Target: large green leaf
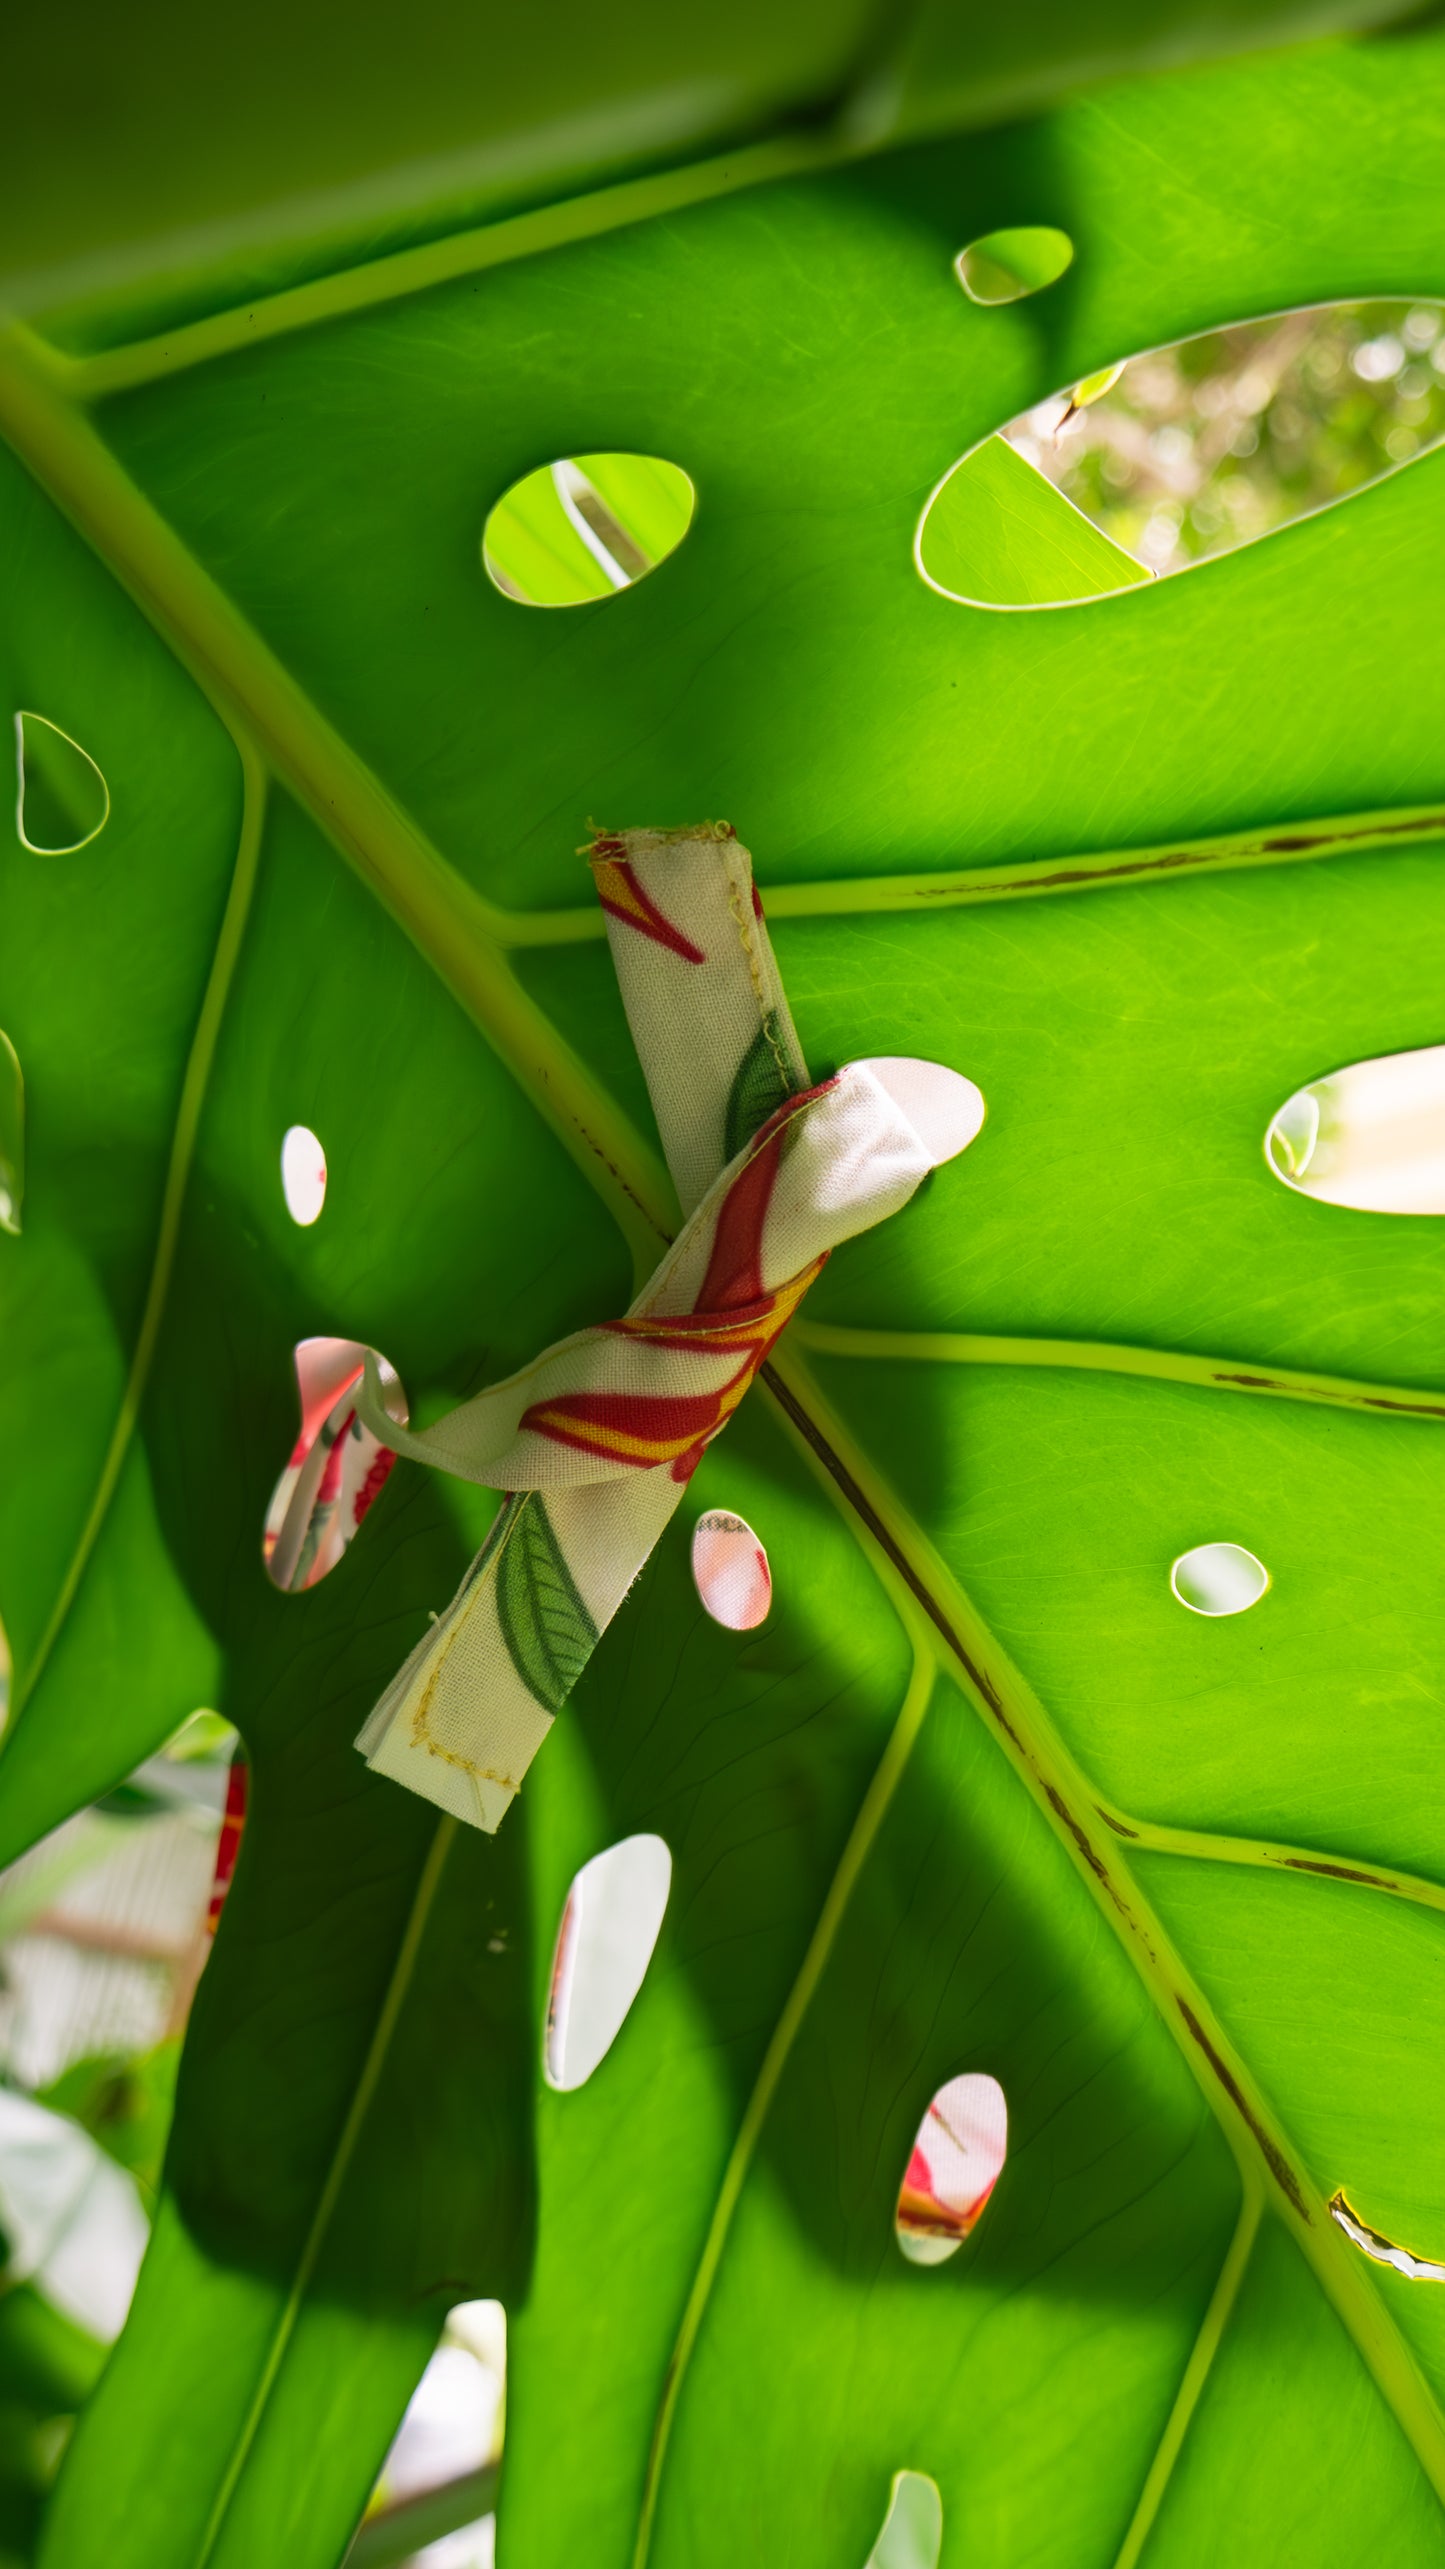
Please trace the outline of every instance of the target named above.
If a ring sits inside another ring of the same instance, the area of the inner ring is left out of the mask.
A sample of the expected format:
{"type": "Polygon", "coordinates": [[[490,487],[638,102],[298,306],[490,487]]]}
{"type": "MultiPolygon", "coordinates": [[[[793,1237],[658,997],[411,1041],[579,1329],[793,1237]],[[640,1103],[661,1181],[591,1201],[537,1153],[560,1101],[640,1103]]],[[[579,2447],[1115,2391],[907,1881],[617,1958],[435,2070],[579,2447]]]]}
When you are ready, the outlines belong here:
{"type": "Polygon", "coordinates": [[[187,2045],[162,2211],[130,2324],[73,2446],[48,2534],[49,2569],[323,2569],[337,2560],[447,2302],[497,2292],[513,2314],[501,2539],[522,2561],[863,2563],[901,2468],[939,2482],[946,2559],[1163,2564],[1445,2559],[1445,2324],[1437,2293],[1367,2261],[1327,2214],[1340,2185],[1373,2227],[1441,2255],[1437,1796],[1438,1253],[1430,1224],[1343,1213],[1280,1187],[1259,1148],[1274,1109],[1325,1069],[1441,1037],[1440,457],[1197,576],[1043,618],[979,614],[925,587],[910,559],[918,511],[953,459],[1048,388],[1183,332],[1330,296],[1445,291],[1436,209],[1445,42],[1423,35],[1121,88],[1012,133],[817,170],[641,220],[631,192],[555,239],[502,227],[117,345],[76,322],[64,357],[17,329],[0,354],[9,700],[60,726],[105,773],[112,816],[81,853],[0,866],[0,1014],[27,1083],[25,1231],[0,1242],[7,1319],[0,1569],[20,1700],[0,1771],[1,1857],[113,1782],[203,1700],[239,1723],[255,1764],[255,1811],[187,2045]],[[700,1616],[680,1521],[599,1649],[495,1842],[458,1829],[364,1770],[349,1740],[487,1524],[472,1494],[403,1463],[332,1577],[286,1596],[261,1571],[264,1505],[293,1437],[292,1344],[328,1332],[381,1348],[423,1417],[625,1298],[673,1211],[577,847],[586,825],[729,814],[753,848],[809,1060],[917,1050],[968,1070],[990,1100],[984,1137],[897,1221],[836,1256],[771,1379],[699,1475],[699,1501],[744,1513],[771,1554],[773,1617],[739,1637],[700,1616]],[[679,550],[631,592],[550,614],[501,597],[479,561],[486,513],[539,460],[656,454],[692,476],[699,510],[679,550]],[[588,2087],[545,2089],[539,2035],[555,1923],[577,1864],[639,1827],[672,1847],[671,1915],[634,2015],[588,2087]],[[891,2235],[898,2178],[933,2088],[972,2067],[1005,2085],[1012,2155],[974,2243],[942,2270],[905,2267],[891,2235]],[[961,244],[1008,223],[1058,224],[1077,257],[1046,294],[984,311],[951,274],[961,244]],[[1169,1595],[1171,1558],[1216,1535],[1257,1550],[1275,1583],[1252,1615],[1207,1623],[1169,1595]],[[322,1137],[331,1186],[314,1229],[286,1217],[277,1154],[293,1122],[322,1137]]]}

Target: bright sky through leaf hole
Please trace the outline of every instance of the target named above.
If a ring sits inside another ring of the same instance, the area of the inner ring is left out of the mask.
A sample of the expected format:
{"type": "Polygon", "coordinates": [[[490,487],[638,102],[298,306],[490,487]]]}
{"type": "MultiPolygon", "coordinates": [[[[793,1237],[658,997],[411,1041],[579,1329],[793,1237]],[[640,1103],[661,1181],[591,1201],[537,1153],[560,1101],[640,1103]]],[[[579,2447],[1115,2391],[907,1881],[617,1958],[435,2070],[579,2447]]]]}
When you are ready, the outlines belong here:
{"type": "Polygon", "coordinates": [[[1192,1612],[1212,1619],[1242,1613],[1259,1602],[1270,1585],[1268,1570],[1251,1551],[1232,1541],[1213,1541],[1197,1546],[1175,1559],[1170,1572],[1170,1586],[1177,1600],[1192,1612]]]}
{"type": "Polygon", "coordinates": [[[283,1139],[280,1162],[283,1193],[292,1220],[302,1227],[308,1227],[318,1219],[324,1205],[327,1182],[327,1167],[323,1148],[315,1134],[306,1126],[294,1125],[288,1129],[283,1139]]]}
{"type": "Polygon", "coordinates": [[[1274,1174],[1291,1189],[1325,1203],[1368,1213],[1438,1216],[1445,1212],[1445,1046],[1435,1045],[1343,1066],[1295,1092],[1274,1116],[1265,1138],[1265,1156],[1274,1174]]]}

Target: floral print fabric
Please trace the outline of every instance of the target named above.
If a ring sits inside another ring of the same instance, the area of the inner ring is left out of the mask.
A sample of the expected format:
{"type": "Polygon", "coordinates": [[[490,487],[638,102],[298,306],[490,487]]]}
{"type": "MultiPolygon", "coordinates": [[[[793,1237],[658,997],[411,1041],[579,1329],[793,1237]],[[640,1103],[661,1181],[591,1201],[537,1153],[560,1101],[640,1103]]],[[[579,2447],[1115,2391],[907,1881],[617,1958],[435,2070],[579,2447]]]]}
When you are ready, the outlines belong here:
{"type": "Polygon", "coordinates": [[[833,1247],[902,1207],[935,1162],[908,1116],[866,1063],[812,1086],[786,1003],[746,853],[728,827],[606,834],[590,853],[624,1003],[687,1222],[626,1315],[571,1336],[418,1434],[388,1416],[374,1360],[356,1404],[359,1420],[391,1449],[506,1493],[488,1538],[457,1594],[389,1687],[357,1741],[373,1767],[486,1830],[496,1829],[543,1737],[673,1513],[707,1444],[722,1430],[833,1247]]]}

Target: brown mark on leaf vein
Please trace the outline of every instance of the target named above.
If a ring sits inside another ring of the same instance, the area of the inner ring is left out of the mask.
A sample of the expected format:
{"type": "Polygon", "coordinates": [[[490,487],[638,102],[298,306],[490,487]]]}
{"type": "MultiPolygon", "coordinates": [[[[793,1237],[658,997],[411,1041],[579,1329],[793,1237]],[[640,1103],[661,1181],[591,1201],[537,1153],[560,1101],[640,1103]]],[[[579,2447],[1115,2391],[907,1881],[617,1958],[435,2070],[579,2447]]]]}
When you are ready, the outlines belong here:
{"type": "MultiPolygon", "coordinates": [[[[1396,1396],[1318,1385],[1311,1388],[1311,1396],[1319,1400],[1400,1414],[1445,1419],[1445,1404],[1435,1397],[1411,1400],[1396,1396]]],[[[1210,1379],[1219,1386],[1289,1394],[1296,1388],[1288,1381],[1264,1375],[1231,1371],[1215,1370],[1210,1379]]]]}
{"type": "Polygon", "coordinates": [[[1177,2002],[1181,2016],[1192,2037],[1209,2062],[1221,2084],[1241,2114],[1257,2143],[1275,2181],[1304,2221],[1310,2223],[1311,2217],[1296,2176],[1280,2149],[1263,2127],[1233,2072],[1221,2056],[1185,1999],[1180,1997],[1177,2002]]]}
{"type": "Polygon", "coordinates": [[[1319,1859],[1311,1859],[1295,1856],[1282,1856],[1278,1860],[1283,1867],[1376,1887],[1394,1890],[1397,1886],[1388,1876],[1319,1859]]]}
{"type": "Polygon", "coordinates": [[[1045,1789],[1048,1801],[1071,1836],[1087,1866],[1103,1886],[1121,1915],[1128,1919],[1130,1912],[1113,1879],[1108,1867],[1090,1839],[1087,1832],[1055,1786],[1047,1783],[1045,1789]]]}

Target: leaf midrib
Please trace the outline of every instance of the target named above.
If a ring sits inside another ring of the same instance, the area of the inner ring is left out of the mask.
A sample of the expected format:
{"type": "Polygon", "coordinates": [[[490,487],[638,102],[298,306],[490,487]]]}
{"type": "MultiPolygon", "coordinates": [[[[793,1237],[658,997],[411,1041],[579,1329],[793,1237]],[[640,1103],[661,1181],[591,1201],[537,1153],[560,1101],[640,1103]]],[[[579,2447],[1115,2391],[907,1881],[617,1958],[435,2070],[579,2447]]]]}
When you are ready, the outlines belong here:
{"type": "MultiPolygon", "coordinates": [[[[156,625],[219,711],[254,736],[276,770],[442,979],[614,1213],[639,1262],[652,1257],[674,1218],[659,1164],[634,1127],[515,980],[498,933],[506,919],[466,886],[314,706],[61,392],[28,333],[15,325],[0,334],[0,426],[23,461],[156,625]]],[[[775,1373],[786,1413],[906,1620],[910,1596],[923,1607],[955,1669],[1119,1937],[1195,2075],[1253,2188],[1261,2168],[1291,2171],[1283,2213],[1443,2503],[1445,2498],[1445,2421],[1373,2283],[1318,2199],[1312,2218],[1283,2133],[1136,1884],[1117,1843],[1097,1844],[1085,1812],[1100,1808],[1087,1778],[934,1549],[830,1412],[800,1357],[779,1354],[775,1373]]],[[[284,2337],[236,2447],[198,2569],[204,2569],[284,2353],[284,2337]]],[[[282,2324],[289,2338],[340,2185],[327,2180],[282,2324]]],[[[354,2098],[341,2144],[349,2152],[370,2096],[354,2098]]]]}

